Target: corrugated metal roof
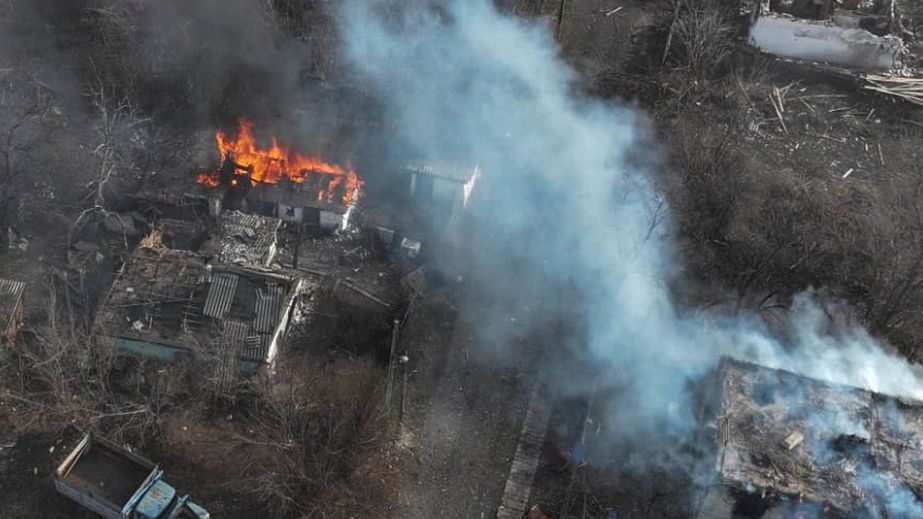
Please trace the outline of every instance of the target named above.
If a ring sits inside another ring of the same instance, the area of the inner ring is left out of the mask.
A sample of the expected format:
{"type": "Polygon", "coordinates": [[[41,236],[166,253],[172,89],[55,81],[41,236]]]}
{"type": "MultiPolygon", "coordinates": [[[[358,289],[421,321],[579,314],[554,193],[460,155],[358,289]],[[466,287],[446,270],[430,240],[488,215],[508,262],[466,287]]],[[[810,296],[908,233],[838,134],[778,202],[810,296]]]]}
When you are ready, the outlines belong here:
{"type": "Polygon", "coordinates": [[[25,282],[4,279],[0,279],[0,322],[5,328],[9,326],[14,318],[16,309],[21,302],[25,288],[25,282]]]}
{"type": "Polygon", "coordinates": [[[266,332],[271,333],[274,329],[278,314],[281,301],[283,294],[283,286],[276,284],[269,284],[264,287],[258,287],[255,304],[255,314],[254,329],[259,332],[266,332]]]}
{"type": "Polygon", "coordinates": [[[249,330],[248,324],[237,320],[228,320],[221,323],[222,332],[220,336],[223,342],[222,346],[236,350],[242,348],[246,340],[249,330]]]}
{"type": "Polygon", "coordinates": [[[213,278],[210,285],[209,290],[203,310],[203,314],[218,319],[224,318],[228,313],[234,300],[236,294],[239,278],[237,275],[229,273],[218,273],[213,278]]]}
{"type": "Polygon", "coordinates": [[[237,211],[222,214],[221,220],[221,235],[218,254],[220,262],[231,264],[265,265],[270,261],[277,241],[277,233],[282,223],[280,219],[241,213],[237,211]]]}
{"type": "Polygon", "coordinates": [[[468,167],[453,163],[441,163],[419,160],[411,160],[406,163],[405,168],[410,171],[442,178],[461,183],[467,183],[478,173],[478,166],[468,167]]]}
{"type": "Polygon", "coordinates": [[[268,354],[269,346],[272,338],[272,334],[252,334],[247,336],[241,344],[239,352],[239,356],[244,359],[252,360],[265,361],[268,354]]]}

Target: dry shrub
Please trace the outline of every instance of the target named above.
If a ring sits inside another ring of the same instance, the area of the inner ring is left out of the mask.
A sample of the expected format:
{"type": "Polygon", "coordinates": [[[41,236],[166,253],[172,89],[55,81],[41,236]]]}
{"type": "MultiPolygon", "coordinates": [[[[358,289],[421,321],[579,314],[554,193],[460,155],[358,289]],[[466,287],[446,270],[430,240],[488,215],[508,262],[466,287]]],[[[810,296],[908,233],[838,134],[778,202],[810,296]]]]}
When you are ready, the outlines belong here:
{"type": "Polygon", "coordinates": [[[197,375],[185,366],[167,367],[161,365],[141,363],[122,373],[115,369],[117,358],[112,341],[103,335],[88,334],[76,324],[69,311],[57,307],[57,291],[51,290],[50,317],[46,325],[29,331],[7,352],[8,362],[0,383],[0,397],[8,400],[14,410],[14,424],[20,433],[60,430],[68,426],[99,433],[119,441],[141,446],[161,434],[163,417],[174,409],[187,404],[189,395],[195,392],[197,375]]]}
{"type": "Polygon", "coordinates": [[[918,172],[871,180],[860,177],[846,180],[825,171],[773,167],[741,152],[741,141],[734,129],[741,123],[708,121],[702,115],[684,114],[673,122],[669,135],[676,173],[665,180],[672,205],[676,210],[680,234],[695,279],[711,280],[743,297],[764,293],[781,300],[810,287],[827,288],[833,295],[845,299],[871,333],[885,337],[911,358],[920,355],[918,338],[923,331],[923,183],[918,172]]]}
{"type": "Polygon", "coordinates": [[[740,181],[750,167],[746,158],[737,148],[732,130],[693,117],[678,120],[671,129],[670,135],[673,163],[678,166],[678,174],[667,187],[673,202],[681,214],[681,229],[695,244],[712,242],[722,239],[726,233],[741,195],[740,181]],[[702,128],[713,128],[711,132],[703,132],[702,128]]]}
{"type": "Polygon", "coordinates": [[[245,418],[247,433],[235,437],[235,449],[246,449],[247,464],[242,468],[241,489],[254,494],[273,509],[276,516],[377,517],[384,515],[394,494],[390,486],[393,475],[387,454],[388,424],[380,403],[379,384],[383,373],[370,361],[340,361],[324,368],[305,369],[281,368],[274,376],[255,379],[252,384],[253,396],[245,418]]]}
{"type": "Polygon", "coordinates": [[[735,30],[734,21],[729,17],[727,8],[723,9],[711,2],[690,2],[686,9],[681,11],[675,25],[674,34],[677,55],[680,62],[687,70],[692,79],[699,80],[710,78],[725,71],[728,62],[733,53],[735,30]]]}

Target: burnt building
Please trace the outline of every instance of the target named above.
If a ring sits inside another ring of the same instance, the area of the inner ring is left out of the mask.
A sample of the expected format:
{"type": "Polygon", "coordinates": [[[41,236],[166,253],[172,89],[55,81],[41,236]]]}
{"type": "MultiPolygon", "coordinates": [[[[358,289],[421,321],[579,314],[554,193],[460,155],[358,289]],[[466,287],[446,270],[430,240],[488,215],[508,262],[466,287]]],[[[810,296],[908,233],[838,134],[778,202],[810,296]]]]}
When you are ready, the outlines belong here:
{"type": "MultiPolygon", "coordinates": [[[[244,193],[240,198],[239,207],[244,211],[275,217],[287,222],[300,224],[325,230],[342,230],[348,227],[354,204],[354,196],[347,197],[343,195],[341,189],[332,185],[339,177],[316,175],[319,181],[298,183],[284,179],[274,184],[262,184],[255,187],[243,187],[244,193]],[[325,196],[328,191],[332,193],[336,191],[339,196],[325,196]]],[[[231,190],[232,198],[236,190],[231,190]]]]}
{"type": "Polygon", "coordinates": [[[121,352],[170,363],[188,359],[214,359],[236,365],[241,372],[253,372],[261,366],[273,363],[288,325],[301,282],[297,275],[261,269],[207,263],[200,255],[192,252],[142,246],[135,251],[115,280],[98,316],[97,325],[101,332],[113,338],[114,346],[121,352]]]}
{"type": "Polygon", "coordinates": [[[705,439],[711,483],[705,486],[697,499],[695,517],[704,519],[759,518],[814,517],[917,516],[900,514],[919,505],[917,498],[923,490],[923,404],[857,388],[829,383],[788,372],[724,358],[706,390],[705,439]]]}
{"type": "Polygon", "coordinates": [[[23,299],[25,288],[25,282],[4,279],[0,279],[0,343],[11,344],[15,341],[22,325],[24,312],[23,305],[23,299]]]}

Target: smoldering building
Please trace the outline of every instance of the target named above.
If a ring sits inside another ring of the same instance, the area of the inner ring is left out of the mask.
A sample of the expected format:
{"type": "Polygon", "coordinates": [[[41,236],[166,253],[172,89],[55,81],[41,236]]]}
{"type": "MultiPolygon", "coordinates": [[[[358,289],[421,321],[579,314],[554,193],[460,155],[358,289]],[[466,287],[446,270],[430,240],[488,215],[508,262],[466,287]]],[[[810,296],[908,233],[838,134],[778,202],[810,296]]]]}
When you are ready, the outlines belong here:
{"type": "Polygon", "coordinates": [[[796,517],[800,513],[813,517],[860,517],[881,511],[866,509],[874,503],[891,503],[889,513],[895,513],[903,497],[919,496],[923,490],[923,402],[910,401],[853,387],[832,384],[785,371],[725,358],[708,385],[703,427],[711,482],[703,488],[695,505],[695,517],[705,519],[796,517]]]}

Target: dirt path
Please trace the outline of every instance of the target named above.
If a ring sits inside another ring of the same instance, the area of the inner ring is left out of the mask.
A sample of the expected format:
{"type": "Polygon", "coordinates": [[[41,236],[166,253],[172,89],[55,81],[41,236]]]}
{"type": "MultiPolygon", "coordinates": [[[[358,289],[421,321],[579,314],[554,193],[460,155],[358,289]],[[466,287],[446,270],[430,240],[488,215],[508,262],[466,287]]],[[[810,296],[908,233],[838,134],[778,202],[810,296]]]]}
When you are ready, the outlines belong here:
{"type": "Polygon", "coordinates": [[[494,356],[484,351],[473,338],[470,325],[456,318],[448,301],[428,301],[417,313],[408,328],[403,342],[411,359],[411,372],[403,443],[407,447],[398,507],[393,516],[404,518],[490,518],[495,517],[515,449],[527,399],[522,383],[514,367],[499,367],[494,356]]]}

